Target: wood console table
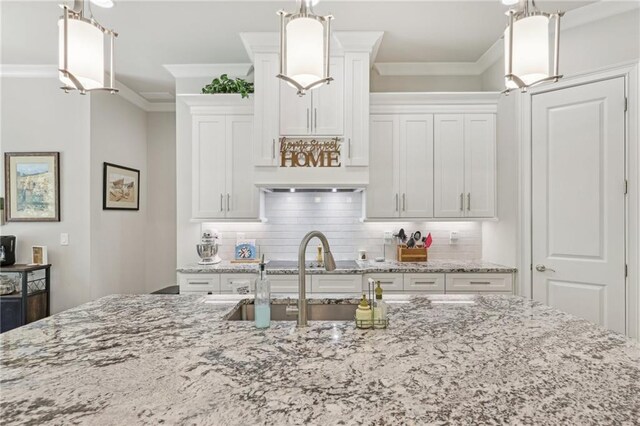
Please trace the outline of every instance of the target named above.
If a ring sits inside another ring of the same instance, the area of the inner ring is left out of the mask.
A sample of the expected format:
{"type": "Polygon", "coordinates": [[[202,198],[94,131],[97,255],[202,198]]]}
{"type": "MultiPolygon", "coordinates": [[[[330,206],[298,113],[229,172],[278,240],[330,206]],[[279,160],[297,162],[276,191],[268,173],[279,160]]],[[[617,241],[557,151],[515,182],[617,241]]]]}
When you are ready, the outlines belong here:
{"type": "Polygon", "coordinates": [[[50,264],[44,265],[33,265],[17,264],[10,266],[0,267],[0,275],[18,275],[21,285],[14,293],[0,296],[0,332],[4,332],[40,319],[50,315],[50,264]]]}

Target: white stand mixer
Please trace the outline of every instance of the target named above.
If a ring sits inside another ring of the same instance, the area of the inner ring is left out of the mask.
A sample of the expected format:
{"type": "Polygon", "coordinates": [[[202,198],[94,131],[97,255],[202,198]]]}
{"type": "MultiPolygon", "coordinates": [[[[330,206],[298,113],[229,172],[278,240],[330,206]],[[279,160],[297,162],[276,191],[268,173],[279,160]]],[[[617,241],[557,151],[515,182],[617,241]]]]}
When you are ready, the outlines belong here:
{"type": "Polygon", "coordinates": [[[201,259],[197,264],[204,265],[210,265],[220,263],[221,259],[218,255],[218,234],[214,232],[206,230],[202,232],[201,244],[197,244],[197,252],[201,259]]]}

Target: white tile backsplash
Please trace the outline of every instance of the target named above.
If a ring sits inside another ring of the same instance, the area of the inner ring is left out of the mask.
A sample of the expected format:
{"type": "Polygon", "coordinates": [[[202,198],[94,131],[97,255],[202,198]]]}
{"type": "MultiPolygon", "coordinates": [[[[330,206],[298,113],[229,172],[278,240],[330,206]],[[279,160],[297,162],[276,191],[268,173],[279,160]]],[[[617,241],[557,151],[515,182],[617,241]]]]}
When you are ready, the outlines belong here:
{"type": "MultiPolygon", "coordinates": [[[[306,233],[313,230],[319,230],[327,236],[334,256],[337,260],[355,259],[359,249],[365,249],[370,258],[383,255],[383,240],[384,230],[396,232],[403,227],[408,234],[419,229],[424,235],[430,231],[434,240],[429,252],[429,259],[454,259],[477,260],[482,258],[482,222],[361,222],[362,212],[362,193],[298,193],[266,193],[264,215],[268,221],[264,223],[220,222],[202,224],[203,229],[216,229],[221,235],[220,256],[224,259],[233,259],[237,233],[241,232],[245,234],[245,238],[255,239],[260,251],[267,259],[280,260],[292,260],[297,259],[298,248],[301,240],[306,233]],[[458,242],[453,245],[448,244],[450,231],[458,231],[458,242]]],[[[313,240],[308,247],[307,259],[314,259],[319,240],[313,240]]],[[[386,259],[395,259],[394,245],[386,245],[386,259]]]]}

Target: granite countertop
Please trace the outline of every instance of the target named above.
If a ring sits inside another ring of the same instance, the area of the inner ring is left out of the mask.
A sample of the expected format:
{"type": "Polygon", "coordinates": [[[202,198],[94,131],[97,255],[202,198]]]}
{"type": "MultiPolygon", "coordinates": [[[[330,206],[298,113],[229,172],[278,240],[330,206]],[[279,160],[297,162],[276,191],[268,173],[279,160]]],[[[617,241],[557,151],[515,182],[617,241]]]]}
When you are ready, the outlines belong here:
{"type": "MultiPolygon", "coordinates": [[[[328,272],[322,268],[307,268],[307,274],[355,274],[378,273],[498,273],[512,273],[517,272],[517,268],[476,260],[471,261],[455,260],[430,260],[426,262],[405,262],[391,261],[377,262],[370,260],[368,261],[339,261],[336,270],[328,272]]],[[[181,273],[258,273],[258,264],[250,264],[232,263],[228,261],[224,261],[215,265],[188,264],[176,270],[181,273]]],[[[274,268],[267,266],[269,275],[298,274],[298,267],[293,265],[274,268]]]]}
{"type": "Polygon", "coordinates": [[[386,330],[357,330],[351,322],[310,322],[309,328],[296,328],[293,321],[272,323],[271,329],[257,330],[252,323],[222,320],[237,302],[203,303],[204,298],[196,296],[148,295],[115,296],[98,300],[2,334],[0,357],[1,414],[3,424],[188,424],[211,425],[256,424],[386,424],[530,424],[551,425],[582,424],[637,424],[640,420],[640,346],[629,339],[543,305],[513,296],[421,296],[409,303],[389,304],[390,328],[386,330]]]}

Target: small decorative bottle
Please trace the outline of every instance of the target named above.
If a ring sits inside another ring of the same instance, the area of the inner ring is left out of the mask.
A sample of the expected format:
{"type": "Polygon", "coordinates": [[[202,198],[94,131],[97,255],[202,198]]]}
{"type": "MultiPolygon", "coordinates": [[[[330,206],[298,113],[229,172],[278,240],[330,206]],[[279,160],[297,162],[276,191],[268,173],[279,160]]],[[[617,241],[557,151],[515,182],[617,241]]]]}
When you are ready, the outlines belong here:
{"type": "Polygon", "coordinates": [[[374,328],[386,328],[387,310],[387,305],[382,299],[383,292],[380,281],[377,281],[377,286],[375,290],[375,295],[374,316],[375,314],[374,323],[374,328]]]}
{"type": "Polygon", "coordinates": [[[356,311],[356,324],[358,328],[371,328],[372,324],[372,312],[368,302],[364,293],[358,307],[356,311]]]}
{"type": "Polygon", "coordinates": [[[255,313],[255,323],[257,328],[266,328],[270,327],[270,281],[266,274],[265,269],[264,254],[259,265],[260,271],[255,283],[255,297],[254,301],[255,313]]]}

